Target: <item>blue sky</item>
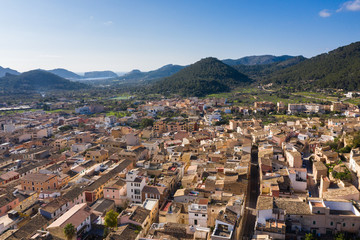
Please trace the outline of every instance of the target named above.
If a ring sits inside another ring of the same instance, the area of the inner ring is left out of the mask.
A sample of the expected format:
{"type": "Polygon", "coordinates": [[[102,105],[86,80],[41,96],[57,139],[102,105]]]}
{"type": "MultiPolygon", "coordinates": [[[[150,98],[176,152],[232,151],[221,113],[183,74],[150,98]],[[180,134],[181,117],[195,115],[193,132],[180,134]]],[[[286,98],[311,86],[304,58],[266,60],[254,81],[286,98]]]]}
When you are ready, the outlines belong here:
{"type": "Polygon", "coordinates": [[[335,0],[232,0],[130,0],[126,1],[116,0],[0,0],[1,11],[0,18],[0,66],[13,68],[22,71],[39,68],[50,69],[59,67],[78,72],[98,70],[128,71],[133,69],[152,70],[169,63],[186,65],[205,57],[212,56],[220,59],[229,58],[239,58],[244,56],[268,54],[281,55],[286,54],[310,57],[356,41],[360,41],[360,0],[345,1],[335,0]]]}

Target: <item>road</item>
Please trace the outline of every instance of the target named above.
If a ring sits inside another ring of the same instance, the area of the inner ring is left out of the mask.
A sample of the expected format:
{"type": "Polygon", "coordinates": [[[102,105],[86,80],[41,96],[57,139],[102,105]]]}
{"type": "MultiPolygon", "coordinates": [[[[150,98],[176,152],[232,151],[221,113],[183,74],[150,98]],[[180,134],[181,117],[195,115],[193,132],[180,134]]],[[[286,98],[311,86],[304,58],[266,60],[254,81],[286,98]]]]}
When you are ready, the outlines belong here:
{"type": "Polygon", "coordinates": [[[255,211],[260,188],[259,178],[258,157],[258,149],[253,149],[251,156],[251,164],[250,171],[251,175],[250,176],[246,198],[244,214],[240,234],[240,239],[251,239],[253,234],[256,220],[256,211],[255,211]]]}

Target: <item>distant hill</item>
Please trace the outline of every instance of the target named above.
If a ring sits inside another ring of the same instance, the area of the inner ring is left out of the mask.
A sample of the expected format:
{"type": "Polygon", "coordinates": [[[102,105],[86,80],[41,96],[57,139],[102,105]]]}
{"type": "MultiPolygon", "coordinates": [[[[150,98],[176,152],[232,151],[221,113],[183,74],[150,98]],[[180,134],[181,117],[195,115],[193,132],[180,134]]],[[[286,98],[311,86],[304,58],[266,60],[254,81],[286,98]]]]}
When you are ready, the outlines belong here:
{"type": "Polygon", "coordinates": [[[26,72],[19,75],[14,75],[8,74],[0,79],[0,89],[7,93],[9,92],[26,91],[30,92],[33,91],[61,90],[73,90],[87,88],[88,85],[81,83],[71,81],[60,77],[52,73],[42,70],[31,70],[33,71],[26,72]]]}
{"type": "Polygon", "coordinates": [[[278,62],[281,62],[289,59],[294,58],[294,56],[284,55],[280,56],[266,55],[261,55],[259,56],[249,56],[237,59],[226,59],[221,61],[225,63],[226,64],[231,66],[238,65],[259,65],[270,64],[278,62]]]}
{"type": "Polygon", "coordinates": [[[118,76],[117,74],[111,71],[94,71],[90,72],[85,72],[84,77],[85,78],[117,78],[118,76]]]}
{"type": "Polygon", "coordinates": [[[188,66],[169,77],[164,78],[152,84],[149,89],[150,91],[165,94],[172,93],[184,96],[204,96],[208,94],[231,91],[230,90],[235,87],[239,86],[252,81],[246,75],[242,74],[233,68],[227,65],[215,58],[209,57],[188,66]]]}
{"type": "Polygon", "coordinates": [[[297,64],[307,59],[302,56],[297,56],[280,62],[276,62],[271,64],[247,65],[241,65],[243,64],[231,66],[240,72],[249,76],[250,78],[258,80],[263,80],[264,77],[266,77],[275,72],[289,67],[297,64]]]}
{"type": "Polygon", "coordinates": [[[303,61],[290,67],[272,73],[264,79],[266,83],[274,83],[278,85],[288,85],[296,87],[296,89],[302,89],[306,88],[310,89],[317,88],[332,88],[350,90],[359,90],[360,86],[360,41],[346,46],[340,47],[334,50],[303,61]]]}
{"type": "Polygon", "coordinates": [[[75,73],[65,69],[59,68],[51,70],[48,70],[48,72],[49,72],[66,79],[80,79],[83,78],[79,75],[75,73]]]}
{"type": "Polygon", "coordinates": [[[17,71],[9,68],[4,68],[0,66],[0,77],[2,77],[6,75],[7,73],[10,74],[14,75],[18,75],[21,74],[17,71]]]}
{"type": "Polygon", "coordinates": [[[128,82],[143,81],[148,81],[152,80],[166,77],[170,76],[175,73],[184,68],[184,66],[174,65],[170,64],[162,67],[156,70],[151,71],[147,72],[142,72],[139,70],[134,70],[120,77],[120,81],[121,80],[128,82]]]}

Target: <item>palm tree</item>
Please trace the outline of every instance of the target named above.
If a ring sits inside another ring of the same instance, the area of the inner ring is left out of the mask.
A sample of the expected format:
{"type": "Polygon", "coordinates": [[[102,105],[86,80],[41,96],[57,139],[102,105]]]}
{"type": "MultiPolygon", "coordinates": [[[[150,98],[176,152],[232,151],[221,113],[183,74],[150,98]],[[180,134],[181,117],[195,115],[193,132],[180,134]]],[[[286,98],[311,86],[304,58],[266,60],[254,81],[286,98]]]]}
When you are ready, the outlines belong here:
{"type": "Polygon", "coordinates": [[[65,237],[69,240],[70,240],[75,236],[76,232],[76,230],[73,224],[69,223],[65,226],[64,231],[65,237]]]}

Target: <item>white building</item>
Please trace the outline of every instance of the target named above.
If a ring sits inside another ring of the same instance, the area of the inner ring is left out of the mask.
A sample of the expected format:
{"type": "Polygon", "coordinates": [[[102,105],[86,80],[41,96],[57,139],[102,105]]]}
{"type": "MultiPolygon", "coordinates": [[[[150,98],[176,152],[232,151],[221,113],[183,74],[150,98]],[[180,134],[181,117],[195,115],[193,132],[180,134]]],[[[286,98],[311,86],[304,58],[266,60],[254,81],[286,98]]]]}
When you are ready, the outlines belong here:
{"type": "Polygon", "coordinates": [[[222,119],[220,114],[213,113],[215,114],[208,114],[204,116],[205,120],[207,123],[211,123],[213,121],[220,121],[222,119]]]}
{"type": "Polygon", "coordinates": [[[215,222],[215,227],[211,237],[212,240],[228,240],[233,239],[233,235],[237,221],[239,217],[240,216],[236,213],[227,208],[225,210],[221,210],[218,215],[215,222]]]}
{"type": "Polygon", "coordinates": [[[82,152],[88,149],[92,146],[90,143],[80,143],[76,144],[73,144],[71,147],[72,152],[73,152],[77,153],[82,152]]]}
{"type": "Polygon", "coordinates": [[[189,220],[189,224],[192,225],[203,227],[207,227],[208,212],[208,208],[207,203],[208,205],[208,199],[199,199],[198,203],[197,204],[193,203],[188,206],[188,212],[189,220]]]}
{"type": "Polygon", "coordinates": [[[359,148],[355,149],[352,149],[350,153],[350,158],[349,165],[350,169],[356,173],[357,173],[357,176],[360,176],[360,152],[359,148]]]}
{"type": "Polygon", "coordinates": [[[139,170],[135,169],[133,169],[126,174],[127,196],[127,198],[133,203],[142,203],[142,191],[144,187],[146,184],[146,178],[139,170]]]}
{"type": "Polygon", "coordinates": [[[309,135],[305,134],[300,134],[302,133],[298,134],[298,139],[301,141],[307,140],[309,137],[309,135]]]}
{"type": "Polygon", "coordinates": [[[306,168],[288,168],[289,176],[291,182],[291,186],[295,192],[306,192],[307,186],[307,172],[306,168]]]}
{"type": "Polygon", "coordinates": [[[47,138],[52,136],[53,134],[53,128],[49,127],[50,128],[45,128],[41,129],[36,132],[36,136],[33,137],[40,139],[41,138],[47,138]]]}
{"type": "Polygon", "coordinates": [[[108,126],[111,126],[116,123],[117,118],[114,116],[108,116],[103,120],[105,120],[105,124],[108,126]]]}
{"type": "Polygon", "coordinates": [[[16,129],[14,124],[6,124],[4,125],[3,126],[4,132],[7,133],[11,133],[15,131],[15,129],[16,129]]]}

